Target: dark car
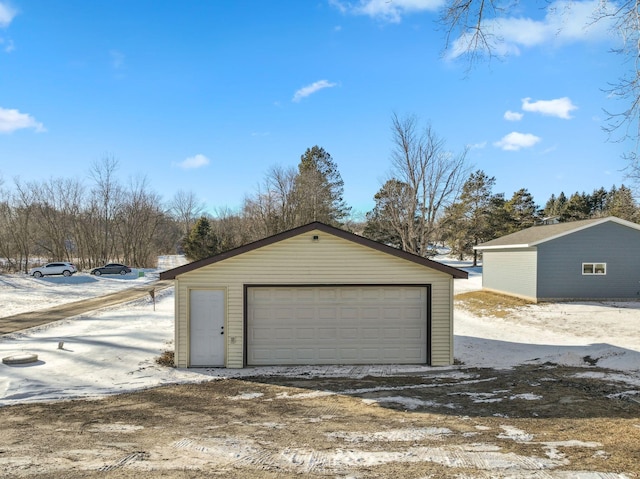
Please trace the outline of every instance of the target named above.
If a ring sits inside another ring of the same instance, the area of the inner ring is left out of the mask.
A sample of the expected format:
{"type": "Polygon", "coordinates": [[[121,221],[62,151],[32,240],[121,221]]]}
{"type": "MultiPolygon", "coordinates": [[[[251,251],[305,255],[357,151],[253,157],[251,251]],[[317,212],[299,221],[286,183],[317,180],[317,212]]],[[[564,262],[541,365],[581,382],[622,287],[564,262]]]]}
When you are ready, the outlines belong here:
{"type": "Polygon", "coordinates": [[[128,266],[121,264],[115,263],[111,263],[105,265],[101,267],[96,268],[91,271],[91,274],[98,276],[104,274],[117,274],[124,275],[130,273],[132,270],[128,266]]]}

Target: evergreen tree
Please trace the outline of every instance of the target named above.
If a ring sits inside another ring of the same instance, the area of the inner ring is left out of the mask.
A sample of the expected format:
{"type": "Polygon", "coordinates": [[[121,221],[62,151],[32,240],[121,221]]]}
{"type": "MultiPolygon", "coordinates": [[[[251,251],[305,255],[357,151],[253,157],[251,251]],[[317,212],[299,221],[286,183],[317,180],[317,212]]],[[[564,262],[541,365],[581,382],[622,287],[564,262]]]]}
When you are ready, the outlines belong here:
{"type": "Polygon", "coordinates": [[[297,216],[297,223],[301,225],[314,221],[318,221],[337,226],[341,225],[343,219],[347,217],[350,211],[343,198],[344,183],[336,165],[329,153],[320,147],[315,146],[305,151],[298,166],[298,174],[296,178],[294,187],[297,216]]]}
{"type": "Polygon", "coordinates": [[[543,213],[545,217],[552,217],[557,215],[557,199],[555,195],[556,194],[552,194],[550,198],[547,201],[544,208],[543,209],[543,213]]]}
{"type": "Polygon", "coordinates": [[[453,252],[461,257],[466,254],[473,254],[474,267],[478,258],[476,250],[472,247],[493,237],[492,224],[490,218],[492,210],[492,190],[495,183],[495,177],[488,177],[481,169],[470,175],[469,179],[463,184],[459,201],[445,209],[445,213],[442,225],[445,239],[450,246],[453,252]]]}
{"type": "Polygon", "coordinates": [[[567,206],[568,200],[564,192],[561,192],[558,196],[556,203],[556,207],[557,211],[555,214],[559,216],[563,215],[565,211],[567,206]]]}
{"type": "Polygon", "coordinates": [[[593,193],[589,196],[590,216],[592,217],[607,216],[607,205],[609,194],[603,186],[598,189],[593,191],[593,193]]]}
{"type": "Polygon", "coordinates": [[[636,202],[630,189],[623,185],[618,190],[612,189],[607,205],[608,205],[607,211],[608,215],[615,216],[622,219],[634,222],[640,221],[640,210],[636,202]]]}
{"type": "Polygon", "coordinates": [[[511,230],[511,218],[506,207],[506,201],[503,193],[500,193],[492,195],[490,203],[489,224],[488,226],[489,236],[486,241],[508,234],[511,230]]]}
{"type": "Polygon", "coordinates": [[[474,263],[477,263],[477,257],[473,249],[473,240],[469,230],[469,223],[467,216],[466,205],[461,202],[456,202],[446,208],[440,226],[442,238],[448,246],[453,254],[457,256],[460,261],[464,260],[465,255],[474,254],[474,263]]]}
{"type": "Polygon", "coordinates": [[[566,222],[587,219],[591,212],[589,197],[584,193],[573,193],[566,204],[566,206],[560,216],[560,221],[566,222]]]}
{"type": "Polygon", "coordinates": [[[375,205],[372,211],[366,214],[367,222],[363,232],[363,236],[388,245],[404,250],[402,237],[406,237],[406,226],[411,219],[408,210],[402,206],[407,204],[407,195],[410,194],[408,186],[404,183],[396,179],[390,179],[383,186],[374,196],[375,205]],[[405,228],[404,235],[398,232],[405,228]]]}
{"type": "Polygon", "coordinates": [[[212,230],[211,222],[203,215],[192,228],[188,236],[182,241],[182,247],[188,259],[194,261],[210,257],[220,252],[219,249],[219,243],[217,235],[212,230]]]}
{"type": "Polygon", "coordinates": [[[504,207],[509,216],[510,232],[518,231],[535,225],[539,219],[539,209],[532,196],[527,189],[522,188],[514,193],[511,199],[506,202],[504,207]]]}

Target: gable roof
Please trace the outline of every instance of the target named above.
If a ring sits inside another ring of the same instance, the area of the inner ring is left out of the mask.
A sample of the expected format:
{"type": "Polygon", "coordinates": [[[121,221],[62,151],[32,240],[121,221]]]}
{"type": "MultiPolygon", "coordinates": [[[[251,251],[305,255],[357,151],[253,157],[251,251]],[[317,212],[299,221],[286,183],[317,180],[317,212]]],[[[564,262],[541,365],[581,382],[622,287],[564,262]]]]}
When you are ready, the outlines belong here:
{"type": "Polygon", "coordinates": [[[640,225],[612,216],[608,217],[545,225],[535,226],[486,242],[474,247],[474,249],[483,250],[509,248],[518,248],[533,247],[539,244],[598,225],[609,222],[620,224],[640,231],[640,225]]]}
{"type": "Polygon", "coordinates": [[[246,253],[308,232],[317,230],[387,254],[448,274],[456,278],[468,278],[468,272],[410,253],[395,248],[320,222],[314,222],[244,245],[220,254],[171,269],[160,273],[160,280],[175,279],[178,275],[246,253]]]}

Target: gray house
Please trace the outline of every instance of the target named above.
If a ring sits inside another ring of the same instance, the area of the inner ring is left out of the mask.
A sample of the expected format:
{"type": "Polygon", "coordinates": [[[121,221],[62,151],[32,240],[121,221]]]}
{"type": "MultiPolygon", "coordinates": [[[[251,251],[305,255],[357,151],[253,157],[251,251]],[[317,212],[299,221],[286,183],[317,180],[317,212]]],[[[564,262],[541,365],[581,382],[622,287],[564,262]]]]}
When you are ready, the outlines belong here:
{"type": "Polygon", "coordinates": [[[512,295],[535,301],[584,300],[605,299],[640,300],[640,225],[614,217],[603,218],[536,226],[475,246],[483,255],[483,289],[512,295]]]}

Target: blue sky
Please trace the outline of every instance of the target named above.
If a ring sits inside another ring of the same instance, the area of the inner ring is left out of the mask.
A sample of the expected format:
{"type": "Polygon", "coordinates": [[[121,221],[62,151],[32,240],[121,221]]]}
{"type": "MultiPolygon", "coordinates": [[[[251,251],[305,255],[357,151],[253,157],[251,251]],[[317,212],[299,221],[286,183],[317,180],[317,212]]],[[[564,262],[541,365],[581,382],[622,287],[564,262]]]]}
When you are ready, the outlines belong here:
{"type": "Polygon", "coordinates": [[[255,192],[270,166],[296,166],[305,150],[318,144],[331,154],[343,176],[345,199],[360,214],[373,208],[373,197],[390,172],[391,115],[415,115],[446,141],[446,147],[457,154],[467,147],[470,166],[496,178],[495,190],[509,197],[518,189],[527,188],[541,206],[552,193],[586,191],[624,183],[622,154],[630,144],[609,142],[602,128],[606,120],[603,108],[617,112],[622,108],[602,90],[625,73],[622,58],[608,52],[616,45],[603,24],[584,28],[596,2],[573,1],[571,15],[559,16],[564,4],[527,2],[499,24],[503,56],[469,69],[454,49],[444,53],[444,33],[436,24],[440,0],[285,0],[273,2],[259,0],[177,1],[0,0],[0,174],[7,188],[16,176],[22,181],[41,181],[59,177],[87,179],[90,165],[106,157],[118,160],[121,181],[142,176],[168,202],[177,190],[192,191],[210,210],[241,207],[244,196],[255,192]]]}

